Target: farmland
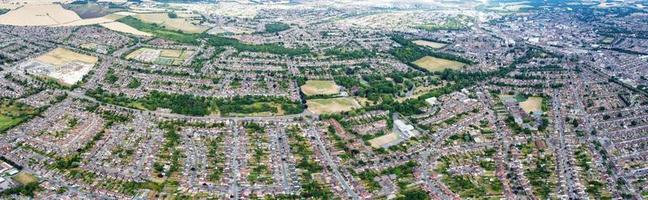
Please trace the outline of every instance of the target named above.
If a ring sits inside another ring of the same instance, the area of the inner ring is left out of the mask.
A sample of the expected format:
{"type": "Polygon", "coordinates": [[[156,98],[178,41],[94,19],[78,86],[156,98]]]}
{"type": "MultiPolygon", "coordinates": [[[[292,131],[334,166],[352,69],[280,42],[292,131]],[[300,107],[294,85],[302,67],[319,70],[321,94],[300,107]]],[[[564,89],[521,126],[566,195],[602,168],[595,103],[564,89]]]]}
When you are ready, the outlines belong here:
{"type": "Polygon", "coordinates": [[[201,33],[207,30],[207,28],[196,25],[193,25],[197,22],[187,19],[181,18],[170,18],[167,13],[151,13],[149,14],[138,14],[134,15],[134,17],[146,23],[150,23],[157,24],[165,28],[170,30],[179,31],[187,33],[201,33]]]}
{"type": "Polygon", "coordinates": [[[14,10],[12,10],[0,16],[0,24],[20,26],[49,26],[62,24],[67,23],[81,19],[77,14],[72,11],[64,9],[61,5],[57,4],[46,4],[42,5],[26,5],[14,10]]]}
{"type": "Polygon", "coordinates": [[[120,22],[108,22],[110,23],[105,23],[99,24],[102,26],[111,30],[117,31],[120,32],[127,33],[135,35],[144,36],[152,36],[152,34],[138,30],[132,27],[120,22]]]}

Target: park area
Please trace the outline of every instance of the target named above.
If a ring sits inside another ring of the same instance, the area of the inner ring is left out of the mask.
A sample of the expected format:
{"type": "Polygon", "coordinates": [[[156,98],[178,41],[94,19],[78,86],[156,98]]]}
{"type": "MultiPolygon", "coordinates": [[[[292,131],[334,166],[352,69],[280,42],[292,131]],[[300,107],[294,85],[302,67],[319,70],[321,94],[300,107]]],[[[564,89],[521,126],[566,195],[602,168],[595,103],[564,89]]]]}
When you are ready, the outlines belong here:
{"type": "Polygon", "coordinates": [[[413,62],[415,65],[425,69],[426,70],[430,72],[437,72],[442,71],[446,69],[456,70],[460,70],[465,64],[460,62],[444,59],[429,56],[425,56],[413,62]]]}
{"type": "Polygon", "coordinates": [[[339,88],[335,83],[334,81],[324,80],[308,80],[305,84],[301,86],[301,89],[304,94],[308,96],[317,95],[331,95],[338,94],[339,92],[339,88]]]}
{"type": "Polygon", "coordinates": [[[416,40],[412,42],[418,45],[429,47],[435,49],[437,49],[445,47],[448,44],[438,42],[434,42],[425,40],[416,40]]]}
{"type": "Polygon", "coordinates": [[[344,112],[353,110],[361,107],[359,103],[355,99],[348,97],[339,97],[341,98],[318,99],[312,99],[307,101],[308,110],[313,113],[318,114],[324,114],[344,112]]]}
{"type": "Polygon", "coordinates": [[[127,55],[125,59],[133,59],[142,62],[157,64],[166,65],[180,65],[184,63],[194,52],[190,50],[176,49],[162,49],[144,48],[140,48],[127,55]]]}

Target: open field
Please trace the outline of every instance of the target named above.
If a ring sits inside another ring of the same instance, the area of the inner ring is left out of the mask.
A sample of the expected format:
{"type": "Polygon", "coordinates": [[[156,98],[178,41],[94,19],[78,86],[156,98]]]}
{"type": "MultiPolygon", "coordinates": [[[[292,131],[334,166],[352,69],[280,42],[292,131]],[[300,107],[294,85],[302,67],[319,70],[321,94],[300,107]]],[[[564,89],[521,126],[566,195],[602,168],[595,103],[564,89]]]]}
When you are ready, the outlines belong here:
{"type": "Polygon", "coordinates": [[[57,4],[45,4],[41,5],[26,5],[17,9],[9,11],[9,12],[0,16],[0,24],[8,25],[21,26],[49,26],[56,25],[73,22],[81,19],[77,14],[72,11],[64,9],[61,5],[57,4]]]}
{"type": "MultiPolygon", "coordinates": [[[[44,2],[25,5],[0,16],[0,24],[19,26],[82,26],[99,24],[100,25],[111,30],[126,33],[143,36],[151,36],[150,33],[143,32],[136,29],[125,24],[114,21],[134,13],[120,12],[103,16],[96,16],[96,13],[84,14],[83,18],[78,15],[74,11],[65,9],[60,4],[51,4],[44,2]]],[[[106,12],[102,12],[101,15],[106,14],[106,12]]],[[[88,12],[91,12],[93,8],[88,12]]]]}
{"type": "Polygon", "coordinates": [[[23,171],[22,171],[12,178],[23,185],[27,185],[27,184],[36,182],[38,181],[36,177],[35,177],[31,174],[27,173],[23,171]]]}
{"type": "Polygon", "coordinates": [[[444,59],[429,56],[425,56],[425,57],[419,59],[413,62],[413,64],[414,64],[427,70],[427,71],[434,72],[442,71],[446,69],[456,70],[460,70],[465,64],[460,62],[444,59]]]}
{"type": "Polygon", "coordinates": [[[308,110],[316,114],[345,112],[361,107],[355,99],[348,97],[339,97],[341,98],[319,99],[313,99],[307,101],[308,110]]]}
{"type": "Polygon", "coordinates": [[[538,112],[542,111],[541,108],[542,103],[543,99],[542,97],[529,97],[529,98],[522,102],[520,102],[520,106],[525,112],[530,113],[534,112],[538,112]]]}
{"type": "Polygon", "coordinates": [[[132,59],[144,62],[167,65],[180,65],[193,54],[193,51],[187,50],[165,49],[140,48],[127,55],[125,59],[132,59]]]}
{"type": "Polygon", "coordinates": [[[166,28],[166,29],[175,30],[181,31],[187,33],[201,33],[207,30],[207,28],[193,24],[198,22],[192,20],[181,18],[169,18],[168,13],[150,13],[148,14],[138,14],[134,15],[134,17],[147,23],[152,23],[160,25],[166,28]]]}
{"type": "Polygon", "coordinates": [[[4,133],[7,130],[19,124],[29,118],[29,115],[35,114],[36,112],[34,109],[24,104],[19,103],[15,103],[5,100],[0,101],[0,133],[4,133]]]}
{"type": "Polygon", "coordinates": [[[301,89],[304,94],[309,95],[330,95],[337,94],[339,93],[339,89],[337,85],[336,85],[334,81],[326,80],[308,80],[305,85],[301,86],[301,89]]]}
{"type": "Polygon", "coordinates": [[[443,43],[435,42],[424,40],[416,40],[412,42],[418,45],[429,47],[435,49],[437,49],[445,47],[448,44],[443,43]]]}
{"type": "Polygon", "coordinates": [[[369,142],[373,148],[376,148],[387,147],[391,144],[399,140],[400,138],[398,134],[391,132],[393,133],[388,134],[369,140],[369,142]]]}

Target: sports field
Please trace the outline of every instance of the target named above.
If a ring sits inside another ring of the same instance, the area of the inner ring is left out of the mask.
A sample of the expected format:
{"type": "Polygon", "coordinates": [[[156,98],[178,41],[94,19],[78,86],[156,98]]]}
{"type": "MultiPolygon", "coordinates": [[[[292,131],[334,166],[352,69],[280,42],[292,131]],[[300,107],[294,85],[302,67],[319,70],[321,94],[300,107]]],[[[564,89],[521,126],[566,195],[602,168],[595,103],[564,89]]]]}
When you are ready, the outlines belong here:
{"type": "Polygon", "coordinates": [[[308,80],[305,85],[302,85],[301,88],[302,92],[307,95],[330,95],[337,94],[339,93],[339,89],[337,85],[336,85],[334,81],[326,80],[308,80]]]}
{"type": "Polygon", "coordinates": [[[465,64],[460,62],[444,59],[429,56],[425,56],[425,57],[418,59],[412,63],[431,72],[436,72],[446,70],[444,69],[460,70],[465,64]]]}
{"type": "Polygon", "coordinates": [[[520,106],[525,112],[530,113],[534,112],[538,112],[542,111],[541,108],[542,103],[543,99],[542,97],[530,97],[525,100],[526,101],[520,102],[520,106]]]}
{"type": "Polygon", "coordinates": [[[22,171],[12,178],[23,185],[26,185],[30,183],[36,182],[38,181],[36,177],[35,177],[31,174],[27,173],[23,171],[22,171]]]}
{"type": "Polygon", "coordinates": [[[387,147],[397,142],[400,138],[398,134],[391,132],[393,133],[388,134],[369,140],[369,142],[373,148],[376,148],[387,147]]]}
{"type": "Polygon", "coordinates": [[[359,103],[355,99],[348,97],[339,97],[341,98],[318,99],[312,99],[307,101],[308,110],[316,114],[332,113],[336,113],[350,111],[361,107],[359,103]]]}
{"type": "Polygon", "coordinates": [[[127,55],[125,59],[133,59],[138,61],[157,64],[166,65],[180,65],[186,61],[194,52],[190,50],[174,49],[162,49],[144,48],[140,48],[127,55]]]}

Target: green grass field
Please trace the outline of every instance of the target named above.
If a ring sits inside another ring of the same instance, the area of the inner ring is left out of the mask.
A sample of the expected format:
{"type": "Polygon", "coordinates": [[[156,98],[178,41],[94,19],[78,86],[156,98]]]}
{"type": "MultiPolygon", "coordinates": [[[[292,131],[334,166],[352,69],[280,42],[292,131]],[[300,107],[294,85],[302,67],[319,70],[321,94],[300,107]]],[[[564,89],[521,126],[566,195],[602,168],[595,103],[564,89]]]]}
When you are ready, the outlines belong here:
{"type": "Polygon", "coordinates": [[[31,174],[27,173],[23,171],[22,171],[12,178],[23,185],[27,185],[27,184],[36,182],[38,181],[36,177],[35,177],[31,174]]]}
{"type": "Polygon", "coordinates": [[[3,133],[12,128],[29,119],[32,115],[36,114],[36,110],[32,108],[27,105],[21,103],[8,101],[9,100],[5,100],[0,102],[0,133],[3,133]]]}
{"type": "Polygon", "coordinates": [[[443,59],[429,56],[425,56],[413,62],[412,63],[426,70],[431,72],[435,72],[442,71],[446,69],[456,70],[460,70],[465,64],[463,63],[451,60],[443,59]]]}
{"type": "Polygon", "coordinates": [[[348,97],[339,97],[341,98],[318,99],[312,99],[307,101],[308,110],[316,114],[329,113],[336,113],[350,111],[361,107],[359,103],[355,99],[348,97]]]}

